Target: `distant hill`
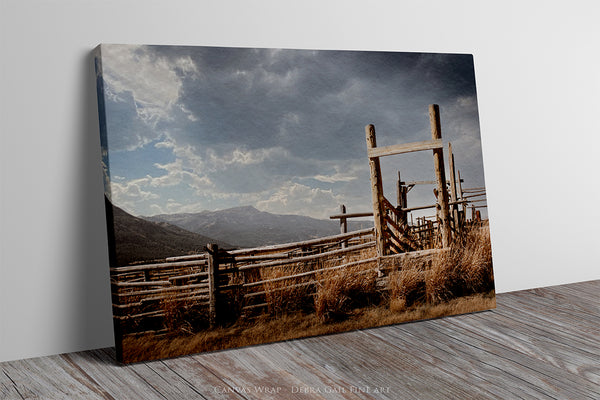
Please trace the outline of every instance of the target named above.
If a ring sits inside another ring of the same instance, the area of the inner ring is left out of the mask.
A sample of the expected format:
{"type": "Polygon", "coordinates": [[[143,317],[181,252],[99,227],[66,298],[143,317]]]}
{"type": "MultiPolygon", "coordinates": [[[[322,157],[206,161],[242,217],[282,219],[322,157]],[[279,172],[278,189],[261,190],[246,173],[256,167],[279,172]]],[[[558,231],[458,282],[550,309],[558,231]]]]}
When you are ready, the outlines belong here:
{"type": "MultiPolygon", "coordinates": [[[[202,252],[207,243],[215,243],[224,248],[231,248],[232,246],[225,242],[188,231],[165,222],[152,222],[132,215],[107,201],[107,211],[109,211],[108,207],[112,207],[112,218],[114,222],[114,251],[111,255],[113,259],[111,265],[124,265],[139,261],[146,261],[202,252]]],[[[109,232],[109,241],[111,236],[109,232]]]]}
{"type": "MultiPolygon", "coordinates": [[[[339,222],[332,220],[321,220],[299,215],[284,215],[262,212],[251,206],[245,206],[216,211],[203,211],[198,213],[164,214],[144,218],[153,222],[166,222],[187,230],[193,232],[227,242],[239,247],[253,247],[306,240],[340,233],[339,222]]],[[[349,221],[348,226],[349,231],[365,228],[373,226],[372,222],[366,221],[349,221]]]]}

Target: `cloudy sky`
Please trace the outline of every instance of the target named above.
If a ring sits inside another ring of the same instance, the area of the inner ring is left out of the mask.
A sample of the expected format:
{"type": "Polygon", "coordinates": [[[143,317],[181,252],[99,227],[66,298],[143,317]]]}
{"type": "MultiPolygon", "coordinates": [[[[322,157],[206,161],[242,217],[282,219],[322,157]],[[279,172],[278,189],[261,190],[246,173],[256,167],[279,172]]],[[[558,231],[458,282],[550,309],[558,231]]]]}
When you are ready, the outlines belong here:
{"type": "MultiPolygon", "coordinates": [[[[371,211],[371,197],[364,127],[372,122],[376,128],[378,146],[431,139],[427,105],[440,104],[443,142],[452,142],[457,167],[465,180],[464,187],[484,186],[473,60],[470,55],[375,52],[256,49],[201,47],[101,45],[101,58],[106,120],[103,161],[108,166],[111,197],[114,203],[135,215],[202,211],[249,205],[272,213],[305,215],[320,218],[336,213],[342,203],[352,212],[371,211]]],[[[407,180],[433,180],[434,176],[431,151],[381,158],[385,196],[394,202],[397,171],[407,180]]],[[[409,207],[435,202],[431,185],[414,188],[408,195],[409,207]]]]}

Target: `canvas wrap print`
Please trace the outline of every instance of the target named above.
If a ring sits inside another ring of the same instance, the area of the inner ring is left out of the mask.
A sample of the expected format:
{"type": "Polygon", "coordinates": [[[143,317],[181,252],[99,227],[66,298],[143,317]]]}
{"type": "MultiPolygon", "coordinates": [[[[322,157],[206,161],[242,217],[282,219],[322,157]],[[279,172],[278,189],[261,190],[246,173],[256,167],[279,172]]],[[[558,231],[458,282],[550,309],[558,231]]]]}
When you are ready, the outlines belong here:
{"type": "Polygon", "coordinates": [[[495,297],[473,59],[472,55],[387,52],[164,46],[100,45],[95,52],[115,335],[118,360],[126,363],[352,330],[495,308],[495,297]]]}

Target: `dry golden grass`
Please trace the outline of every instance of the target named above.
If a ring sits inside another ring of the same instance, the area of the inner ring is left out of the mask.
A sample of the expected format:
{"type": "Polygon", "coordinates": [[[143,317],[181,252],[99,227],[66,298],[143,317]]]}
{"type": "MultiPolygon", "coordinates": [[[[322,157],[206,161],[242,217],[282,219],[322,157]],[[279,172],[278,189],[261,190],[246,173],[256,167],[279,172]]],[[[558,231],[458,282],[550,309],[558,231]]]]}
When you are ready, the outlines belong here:
{"type": "MultiPolygon", "coordinates": [[[[401,265],[389,266],[392,271],[387,278],[387,287],[379,288],[375,262],[371,262],[339,269],[319,272],[300,277],[269,282],[256,286],[256,292],[263,291],[266,311],[256,317],[241,320],[229,319],[229,325],[192,334],[186,325],[182,326],[180,321],[187,319],[168,307],[179,308],[172,303],[165,304],[169,327],[174,334],[161,338],[152,336],[128,337],[123,341],[124,361],[129,362],[187,354],[346,331],[485,310],[495,307],[494,285],[488,227],[473,228],[456,241],[449,250],[440,253],[432,259],[410,258],[401,265]],[[315,280],[317,285],[297,286],[315,280]]],[[[373,257],[375,251],[371,249],[359,253],[318,263],[283,266],[261,270],[252,281],[266,281],[373,257]]]]}
{"type": "Polygon", "coordinates": [[[494,286],[489,228],[485,227],[474,227],[466,232],[452,244],[449,251],[441,253],[434,259],[430,270],[427,271],[426,284],[427,300],[432,303],[447,301],[449,299],[480,292],[492,290],[494,286]]]}
{"type": "Polygon", "coordinates": [[[423,303],[425,299],[426,288],[425,281],[425,270],[421,264],[413,261],[409,261],[403,266],[401,270],[391,272],[388,278],[388,289],[390,301],[390,308],[395,311],[403,311],[414,304],[423,303]]]}
{"type": "MultiPolygon", "coordinates": [[[[311,276],[265,282],[262,286],[263,290],[266,291],[265,300],[269,314],[277,317],[302,310],[306,310],[307,306],[310,306],[311,300],[311,288],[308,286],[295,286],[309,281],[312,277],[311,276]]],[[[291,264],[293,265],[262,269],[260,272],[261,276],[261,280],[271,280],[306,272],[307,268],[303,265],[291,264]]]]}
{"type": "Polygon", "coordinates": [[[346,268],[329,271],[325,271],[317,275],[318,284],[314,302],[316,314],[322,322],[338,321],[347,318],[353,308],[364,306],[374,302],[377,297],[377,287],[376,283],[377,273],[373,267],[373,263],[366,263],[359,265],[353,266],[346,268]]]}
{"type": "Polygon", "coordinates": [[[164,313],[163,324],[169,333],[186,335],[193,334],[199,330],[207,327],[208,316],[204,307],[198,307],[193,300],[183,299],[176,297],[176,292],[170,290],[160,302],[161,309],[164,313]]]}
{"type": "Polygon", "coordinates": [[[306,315],[301,313],[274,318],[265,317],[250,325],[235,325],[202,332],[192,336],[178,337],[155,337],[151,335],[125,338],[123,342],[123,359],[126,363],[197,353],[265,343],[335,333],[425,319],[437,318],[447,316],[487,310],[495,307],[495,296],[493,291],[488,293],[469,296],[434,305],[426,304],[415,305],[402,312],[396,312],[384,307],[376,306],[353,310],[352,318],[342,321],[323,324],[315,313],[306,315]]]}
{"type": "Polygon", "coordinates": [[[266,281],[259,290],[265,291],[265,297],[266,308],[269,315],[278,317],[299,311],[306,312],[316,311],[323,320],[342,318],[351,306],[365,296],[369,296],[375,287],[375,278],[374,273],[364,273],[369,269],[373,269],[373,263],[366,264],[333,271],[325,271],[299,277],[287,279],[280,279],[303,273],[323,269],[370,258],[375,256],[375,250],[371,248],[346,255],[338,259],[322,260],[315,262],[294,264],[278,267],[264,268],[260,270],[258,280],[266,281]],[[360,278],[355,275],[362,273],[360,278]],[[271,281],[275,279],[281,280],[271,281]]]}
{"type": "Polygon", "coordinates": [[[466,232],[452,244],[449,250],[441,252],[433,258],[430,264],[426,264],[421,261],[409,260],[402,265],[399,271],[395,271],[390,274],[388,284],[390,296],[390,308],[399,311],[414,304],[423,303],[435,304],[471,294],[487,292],[494,289],[489,231],[487,227],[476,227],[466,232]]]}
{"type": "Polygon", "coordinates": [[[485,226],[475,230],[469,231],[465,239],[466,243],[461,262],[462,269],[463,283],[468,291],[475,293],[478,292],[490,290],[494,288],[494,281],[492,263],[492,254],[489,227],[485,226]]]}

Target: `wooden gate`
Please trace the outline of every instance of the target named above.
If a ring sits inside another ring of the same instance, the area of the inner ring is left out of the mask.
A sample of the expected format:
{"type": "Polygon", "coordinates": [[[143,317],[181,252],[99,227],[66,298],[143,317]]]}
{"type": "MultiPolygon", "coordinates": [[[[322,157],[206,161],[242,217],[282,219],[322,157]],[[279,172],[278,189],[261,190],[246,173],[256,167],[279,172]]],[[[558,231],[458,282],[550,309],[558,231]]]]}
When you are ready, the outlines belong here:
{"type": "MultiPolygon", "coordinates": [[[[436,204],[442,247],[449,247],[451,240],[450,205],[445,172],[439,106],[433,103],[429,107],[429,111],[432,139],[427,141],[417,142],[380,147],[376,146],[376,137],[375,126],[371,124],[365,127],[367,150],[369,161],[373,211],[377,252],[378,256],[417,250],[418,246],[409,229],[406,214],[406,193],[400,190],[398,194],[398,207],[394,207],[384,195],[379,157],[402,154],[411,152],[432,150],[433,154],[436,179],[437,200],[436,204]]],[[[455,180],[451,179],[452,186],[451,191],[453,199],[452,206],[456,207],[456,193],[455,180]]],[[[458,220],[457,206],[452,212],[458,220]]],[[[451,168],[454,174],[453,162],[451,168]]]]}

